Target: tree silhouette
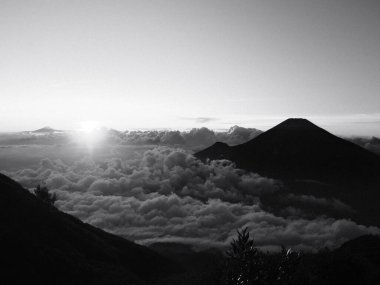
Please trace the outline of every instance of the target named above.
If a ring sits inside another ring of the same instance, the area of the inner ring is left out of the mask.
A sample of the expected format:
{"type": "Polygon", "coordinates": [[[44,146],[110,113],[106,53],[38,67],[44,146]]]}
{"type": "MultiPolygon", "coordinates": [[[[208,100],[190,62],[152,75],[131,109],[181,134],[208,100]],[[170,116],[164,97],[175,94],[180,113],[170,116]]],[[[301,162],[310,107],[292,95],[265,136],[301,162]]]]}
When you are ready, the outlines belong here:
{"type": "Polygon", "coordinates": [[[42,186],[42,188],[39,183],[34,191],[34,192],[37,198],[38,198],[44,202],[49,204],[53,206],[57,198],[55,193],[51,194],[50,192],[49,194],[49,190],[46,186],[42,186]]]}
{"type": "Polygon", "coordinates": [[[227,265],[228,263],[227,276],[227,285],[243,285],[254,284],[259,279],[260,257],[257,249],[254,245],[254,240],[250,238],[248,228],[245,228],[240,231],[237,231],[238,237],[232,241],[230,245],[230,249],[226,253],[228,258],[227,265]]]}
{"type": "Polygon", "coordinates": [[[297,270],[300,263],[302,257],[302,253],[294,251],[290,250],[292,249],[286,249],[283,245],[281,251],[279,255],[279,262],[277,276],[277,283],[280,284],[295,284],[295,279],[297,279],[297,270]]]}
{"type": "Polygon", "coordinates": [[[226,253],[227,257],[227,261],[226,274],[224,280],[224,284],[231,285],[247,285],[270,284],[286,285],[295,284],[304,284],[298,281],[300,273],[298,269],[302,257],[302,253],[291,251],[293,250],[283,247],[280,253],[264,253],[256,248],[253,238],[251,238],[247,228],[242,229],[237,231],[238,237],[231,242],[230,247],[226,253]]]}

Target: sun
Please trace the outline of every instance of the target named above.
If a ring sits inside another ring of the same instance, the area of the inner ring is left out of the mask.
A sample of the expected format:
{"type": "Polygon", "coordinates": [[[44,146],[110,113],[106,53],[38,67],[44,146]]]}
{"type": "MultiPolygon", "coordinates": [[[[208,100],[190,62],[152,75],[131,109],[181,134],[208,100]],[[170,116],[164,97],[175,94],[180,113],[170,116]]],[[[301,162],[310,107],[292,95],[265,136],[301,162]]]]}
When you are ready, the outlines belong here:
{"type": "Polygon", "coordinates": [[[84,146],[88,149],[88,150],[91,155],[98,147],[100,147],[104,139],[105,134],[102,125],[97,121],[83,121],[79,123],[79,127],[75,133],[75,141],[84,146]]]}
{"type": "Polygon", "coordinates": [[[80,123],[80,126],[79,131],[83,132],[88,134],[93,133],[97,131],[101,128],[101,124],[97,121],[84,121],[80,123]]]}

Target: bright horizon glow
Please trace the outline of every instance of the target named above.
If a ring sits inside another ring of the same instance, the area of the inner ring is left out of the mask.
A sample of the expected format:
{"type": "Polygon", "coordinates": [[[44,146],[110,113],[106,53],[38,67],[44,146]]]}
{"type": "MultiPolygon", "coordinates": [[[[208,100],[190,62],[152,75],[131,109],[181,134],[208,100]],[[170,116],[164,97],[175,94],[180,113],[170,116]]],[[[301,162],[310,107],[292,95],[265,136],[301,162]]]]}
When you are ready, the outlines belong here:
{"type": "Polygon", "coordinates": [[[3,56],[0,65],[0,131],[34,130],[46,125],[65,130],[75,130],[77,122],[93,119],[108,127],[118,129],[185,129],[203,126],[214,129],[225,129],[235,125],[264,129],[290,117],[304,117],[338,134],[365,135],[380,136],[380,28],[380,2],[373,0],[358,1],[350,0],[325,1],[321,0],[258,1],[254,0],[230,1],[201,0],[187,1],[128,1],[87,1],[6,0],[0,2],[0,33],[2,37],[0,52],[3,56]]]}
{"type": "MultiPolygon", "coordinates": [[[[100,136],[102,130],[113,129],[120,131],[137,131],[160,130],[171,130],[188,131],[194,128],[206,127],[215,131],[226,131],[230,128],[236,125],[247,128],[254,128],[265,131],[275,126],[288,118],[304,118],[334,134],[340,136],[358,136],[369,137],[373,136],[380,137],[380,128],[376,128],[380,121],[380,113],[370,115],[366,114],[325,116],[305,116],[304,114],[275,116],[247,116],[241,115],[229,116],[225,116],[221,118],[185,118],[181,117],[173,118],[172,122],[178,122],[178,124],[171,124],[168,126],[158,124],[158,126],[153,124],[151,126],[142,124],[130,125],[117,124],[110,122],[106,123],[94,120],[90,120],[84,121],[70,125],[57,125],[49,124],[53,129],[67,131],[73,131],[77,137],[82,137],[87,136],[86,141],[93,140],[89,138],[93,136],[95,141],[96,136],[100,136]],[[356,127],[356,131],[352,130],[356,127]]],[[[0,133],[5,132],[30,131],[42,128],[36,125],[29,129],[0,131],[0,133]]],[[[161,122],[158,117],[157,122],[161,122]]]]}
{"type": "Polygon", "coordinates": [[[101,127],[101,124],[97,121],[83,121],[81,122],[80,123],[80,128],[78,130],[79,132],[83,132],[88,134],[92,133],[96,131],[99,131],[101,127]]]}
{"type": "Polygon", "coordinates": [[[94,150],[102,141],[104,137],[103,128],[103,127],[100,122],[91,120],[86,120],[88,121],[83,121],[79,123],[80,127],[75,131],[74,136],[75,141],[85,146],[90,154],[92,154],[94,150]]]}

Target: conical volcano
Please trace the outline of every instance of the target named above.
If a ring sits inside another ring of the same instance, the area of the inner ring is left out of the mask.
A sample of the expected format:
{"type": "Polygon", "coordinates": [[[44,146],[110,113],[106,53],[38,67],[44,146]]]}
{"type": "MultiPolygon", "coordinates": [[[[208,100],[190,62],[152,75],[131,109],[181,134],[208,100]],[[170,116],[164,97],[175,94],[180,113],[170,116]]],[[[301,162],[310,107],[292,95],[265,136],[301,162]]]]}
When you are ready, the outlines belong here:
{"type": "Polygon", "coordinates": [[[288,180],[301,179],[316,180],[327,183],[348,184],[357,181],[359,176],[363,183],[372,182],[380,168],[380,160],[378,156],[354,144],[336,136],[317,126],[307,119],[296,119],[288,119],[257,137],[243,144],[231,147],[224,145],[216,144],[195,154],[199,159],[228,159],[234,162],[238,167],[261,174],[266,176],[288,180]]]}

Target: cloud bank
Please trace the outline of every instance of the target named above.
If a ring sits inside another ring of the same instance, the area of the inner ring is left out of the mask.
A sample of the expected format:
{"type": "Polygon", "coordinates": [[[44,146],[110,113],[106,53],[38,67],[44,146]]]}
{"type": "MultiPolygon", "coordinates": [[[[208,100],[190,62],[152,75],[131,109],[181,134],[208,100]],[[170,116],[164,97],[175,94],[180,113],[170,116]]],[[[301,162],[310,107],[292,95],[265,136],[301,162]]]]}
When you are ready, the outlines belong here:
{"type": "Polygon", "coordinates": [[[205,127],[199,128],[194,128],[188,131],[168,130],[127,131],[123,132],[111,129],[101,128],[92,134],[77,132],[43,133],[24,132],[18,133],[6,133],[0,134],[0,145],[62,145],[83,143],[84,141],[96,138],[98,144],[105,145],[154,145],[177,146],[192,148],[196,147],[200,148],[209,146],[218,141],[224,142],[231,145],[241,144],[253,138],[262,133],[261,131],[253,128],[245,128],[237,126],[233,126],[228,131],[216,132],[205,127]]]}
{"type": "Polygon", "coordinates": [[[206,147],[211,145],[218,141],[226,143],[230,145],[235,145],[243,143],[257,136],[263,132],[253,128],[246,128],[237,126],[233,126],[228,131],[220,132],[216,132],[205,127],[199,128],[194,128],[189,131],[179,132],[181,131],[132,131],[123,133],[121,136],[124,142],[131,144],[160,144],[172,146],[175,145],[179,145],[193,147],[206,147]]]}
{"type": "MultiPolygon", "coordinates": [[[[66,164],[59,160],[43,159],[37,169],[27,169],[6,173],[27,187],[32,188],[44,181],[49,188],[57,194],[58,198],[56,205],[61,210],[77,217],[84,221],[108,231],[143,244],[166,241],[187,243],[199,247],[225,247],[235,234],[236,230],[247,225],[259,246],[266,248],[282,245],[300,249],[311,250],[327,246],[332,247],[340,244],[349,239],[366,233],[380,234],[380,229],[373,227],[366,227],[345,219],[334,219],[322,215],[309,220],[300,215],[280,217],[264,209],[261,200],[262,195],[282,195],[282,182],[237,169],[229,162],[224,160],[202,163],[184,150],[162,147],[158,147],[147,151],[139,158],[126,160],[112,158],[96,162],[89,157],[85,157],[71,164],[66,164]]],[[[308,196],[288,196],[289,200],[305,200],[310,203],[344,207],[339,201],[318,199],[308,196]]]]}

